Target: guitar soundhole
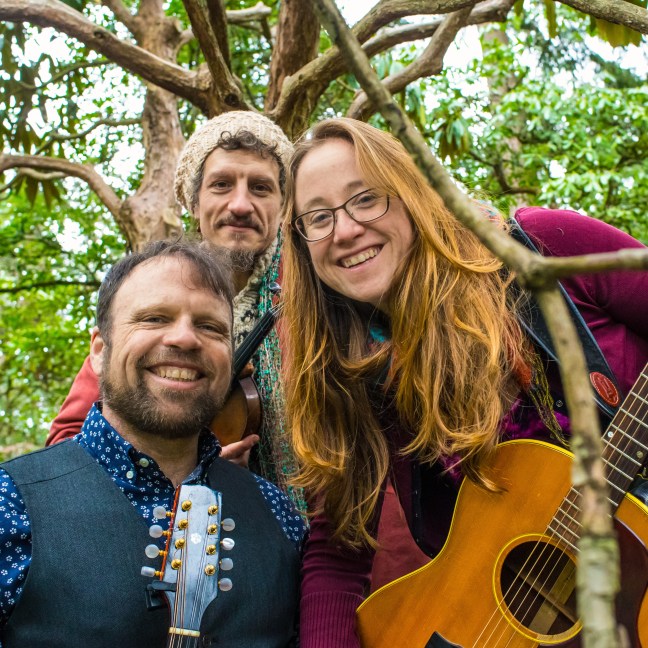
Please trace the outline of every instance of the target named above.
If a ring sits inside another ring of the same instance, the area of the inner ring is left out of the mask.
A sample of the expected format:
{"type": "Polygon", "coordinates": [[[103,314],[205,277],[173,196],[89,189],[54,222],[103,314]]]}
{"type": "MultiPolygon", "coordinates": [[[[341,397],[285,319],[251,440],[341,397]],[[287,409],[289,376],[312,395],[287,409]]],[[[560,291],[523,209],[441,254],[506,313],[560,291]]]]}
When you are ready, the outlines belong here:
{"type": "Polygon", "coordinates": [[[552,544],[540,540],[522,543],[513,548],[504,560],[501,573],[501,594],[510,614],[524,627],[540,635],[554,635],[566,632],[579,623],[576,611],[576,566],[572,558],[552,544]]]}

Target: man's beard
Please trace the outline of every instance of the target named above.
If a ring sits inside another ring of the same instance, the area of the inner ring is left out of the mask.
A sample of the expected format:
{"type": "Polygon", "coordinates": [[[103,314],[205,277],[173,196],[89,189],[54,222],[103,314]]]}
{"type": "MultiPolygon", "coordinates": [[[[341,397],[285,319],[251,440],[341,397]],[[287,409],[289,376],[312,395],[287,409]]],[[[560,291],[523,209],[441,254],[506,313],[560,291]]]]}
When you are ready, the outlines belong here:
{"type": "Polygon", "coordinates": [[[230,264],[232,271],[237,272],[248,272],[252,270],[256,259],[256,255],[254,251],[245,249],[237,249],[235,250],[227,248],[222,248],[225,252],[230,264]]]}
{"type": "Polygon", "coordinates": [[[134,430],[168,439],[188,438],[197,435],[201,429],[208,427],[223,404],[226,394],[215,395],[205,391],[195,395],[190,395],[185,392],[179,392],[171,389],[162,394],[165,400],[185,404],[178,414],[165,411],[163,401],[159,402],[146,385],[143,373],[145,371],[143,359],[137,364],[137,382],[132,389],[111,379],[110,372],[110,350],[106,349],[106,358],[100,381],[100,387],[102,398],[118,416],[134,430]]]}

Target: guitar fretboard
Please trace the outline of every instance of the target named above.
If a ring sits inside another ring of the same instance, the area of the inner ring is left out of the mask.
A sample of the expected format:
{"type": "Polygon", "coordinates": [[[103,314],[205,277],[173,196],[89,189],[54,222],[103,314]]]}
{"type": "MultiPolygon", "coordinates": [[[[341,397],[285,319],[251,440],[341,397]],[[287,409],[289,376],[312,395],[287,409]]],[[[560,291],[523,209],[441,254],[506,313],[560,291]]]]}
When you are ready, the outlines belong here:
{"type": "MultiPolygon", "coordinates": [[[[636,475],[648,460],[648,364],[643,370],[629,394],[617,412],[605,433],[603,440],[604,445],[602,457],[606,468],[606,478],[609,488],[608,497],[613,513],[618,508],[636,475]]],[[[581,494],[576,488],[572,487],[547,529],[552,535],[557,536],[576,551],[581,528],[578,520],[580,508],[581,494]]]]}

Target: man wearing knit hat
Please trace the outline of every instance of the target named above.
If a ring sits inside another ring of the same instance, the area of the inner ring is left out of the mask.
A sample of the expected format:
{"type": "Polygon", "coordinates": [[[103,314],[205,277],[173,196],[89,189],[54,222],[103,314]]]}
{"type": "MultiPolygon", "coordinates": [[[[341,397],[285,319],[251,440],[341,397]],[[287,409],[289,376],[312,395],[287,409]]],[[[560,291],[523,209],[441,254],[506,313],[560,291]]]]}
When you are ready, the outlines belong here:
{"type": "MultiPolygon", "coordinates": [[[[235,288],[238,292],[234,300],[234,328],[235,346],[241,342],[271,305],[272,294],[268,288],[278,279],[280,245],[279,222],[286,165],[292,152],[292,145],[278,126],[264,116],[249,111],[232,111],[211,119],[195,132],[183,149],[177,166],[175,186],[177,199],[197,220],[199,230],[205,240],[228,251],[233,265],[235,288]]],[[[222,455],[234,459],[243,457],[258,442],[250,462],[251,469],[288,491],[285,478],[294,470],[294,459],[283,429],[283,398],[278,383],[280,353],[276,334],[271,331],[252,360],[263,407],[263,421],[259,436],[252,435],[226,448],[222,455]]],[[[97,378],[86,360],[50,430],[47,446],[79,432],[88,411],[98,396],[97,378]]],[[[300,509],[305,507],[298,493],[290,492],[300,509]]]]}

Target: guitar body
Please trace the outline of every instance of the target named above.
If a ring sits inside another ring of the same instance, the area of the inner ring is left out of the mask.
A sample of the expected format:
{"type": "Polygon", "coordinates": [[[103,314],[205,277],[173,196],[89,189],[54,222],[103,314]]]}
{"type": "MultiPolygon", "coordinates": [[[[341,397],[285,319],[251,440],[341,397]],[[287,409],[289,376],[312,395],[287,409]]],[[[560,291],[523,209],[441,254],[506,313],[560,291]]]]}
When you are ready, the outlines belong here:
{"type": "MultiPolygon", "coordinates": [[[[461,487],[450,531],[441,553],[426,566],[378,590],[359,607],[357,614],[358,631],[363,648],[417,648],[453,646],[492,648],[522,648],[557,645],[575,648],[580,646],[581,625],[576,613],[575,553],[567,542],[546,530],[571,487],[571,453],[538,441],[512,441],[501,445],[495,454],[489,477],[503,490],[498,493],[487,492],[465,479],[461,487]]],[[[619,622],[625,625],[632,648],[648,648],[648,551],[648,509],[634,497],[627,495],[618,509],[615,519],[621,553],[621,592],[617,599],[619,622]]]]}

